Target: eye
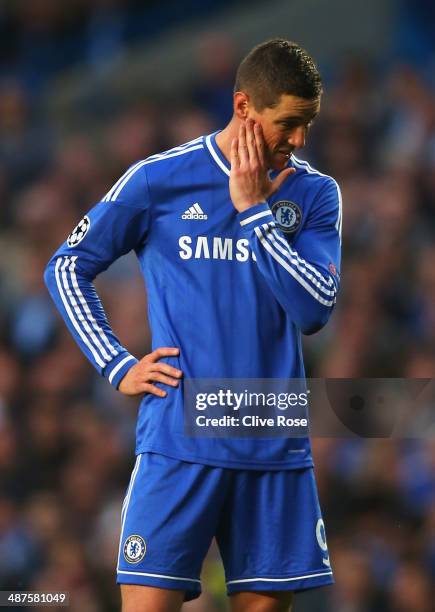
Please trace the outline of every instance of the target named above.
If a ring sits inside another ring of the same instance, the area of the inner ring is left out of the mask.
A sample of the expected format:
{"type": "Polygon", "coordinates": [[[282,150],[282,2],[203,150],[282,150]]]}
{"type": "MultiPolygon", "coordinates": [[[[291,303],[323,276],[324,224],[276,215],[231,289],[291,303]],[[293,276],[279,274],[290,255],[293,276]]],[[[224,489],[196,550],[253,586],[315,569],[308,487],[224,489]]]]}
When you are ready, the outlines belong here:
{"type": "Polygon", "coordinates": [[[313,119],[307,123],[303,123],[300,121],[284,121],[280,122],[280,126],[281,126],[283,130],[292,130],[296,128],[301,126],[307,131],[310,129],[313,123],[313,119]]]}

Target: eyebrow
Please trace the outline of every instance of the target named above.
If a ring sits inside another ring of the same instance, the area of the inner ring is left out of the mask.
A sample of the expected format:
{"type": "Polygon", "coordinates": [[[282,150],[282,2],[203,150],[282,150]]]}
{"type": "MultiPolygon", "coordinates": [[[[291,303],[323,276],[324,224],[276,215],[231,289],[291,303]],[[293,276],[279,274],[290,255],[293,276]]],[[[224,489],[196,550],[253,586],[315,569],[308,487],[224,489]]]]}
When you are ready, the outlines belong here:
{"type": "Polygon", "coordinates": [[[313,121],[317,115],[317,111],[316,113],[308,115],[296,115],[288,116],[277,119],[274,120],[274,123],[294,123],[298,122],[303,123],[309,123],[313,121]]]}

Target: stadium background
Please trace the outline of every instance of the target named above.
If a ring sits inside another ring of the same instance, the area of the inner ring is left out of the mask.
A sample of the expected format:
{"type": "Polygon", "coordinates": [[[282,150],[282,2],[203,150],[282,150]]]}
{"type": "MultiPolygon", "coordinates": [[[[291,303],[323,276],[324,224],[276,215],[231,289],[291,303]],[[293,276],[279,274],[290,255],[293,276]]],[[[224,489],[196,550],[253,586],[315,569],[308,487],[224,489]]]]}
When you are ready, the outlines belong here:
{"type": "MultiPolygon", "coordinates": [[[[325,81],[324,107],[301,157],[338,179],[342,187],[344,206],[344,258],[341,299],[327,328],[305,342],[307,370],[312,377],[432,377],[435,369],[435,114],[434,107],[435,41],[435,7],[429,0],[397,0],[273,2],[208,0],[158,1],[120,0],[2,0],[0,8],[0,589],[70,590],[72,612],[112,612],[119,608],[114,572],[121,503],[131,470],[137,400],[126,400],[95,374],[73,343],[52,306],[42,282],[44,264],[89,207],[101,197],[131,162],[223,126],[230,116],[232,82],[237,61],[252,45],[276,34],[297,40],[316,57],[325,81]]],[[[337,585],[297,597],[296,612],[430,612],[434,594],[431,588],[435,574],[435,450],[433,421],[424,440],[318,439],[313,440],[318,482],[337,585]]],[[[127,256],[98,279],[98,289],[114,329],[131,352],[139,356],[147,352],[150,340],[145,320],[146,298],[135,260],[127,256]]],[[[226,609],[223,581],[216,550],[212,548],[204,568],[205,595],[185,610],[213,612],[226,609]]]]}

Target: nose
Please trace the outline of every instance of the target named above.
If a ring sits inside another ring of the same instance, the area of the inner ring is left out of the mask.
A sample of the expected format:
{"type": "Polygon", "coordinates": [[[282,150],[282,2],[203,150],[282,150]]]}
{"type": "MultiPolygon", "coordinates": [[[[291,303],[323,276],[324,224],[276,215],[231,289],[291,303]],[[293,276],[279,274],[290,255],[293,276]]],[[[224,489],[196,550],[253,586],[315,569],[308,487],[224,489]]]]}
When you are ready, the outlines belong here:
{"type": "Polygon", "coordinates": [[[305,126],[296,126],[291,132],[288,139],[288,143],[293,147],[297,149],[297,148],[301,148],[305,146],[306,130],[305,126]]]}

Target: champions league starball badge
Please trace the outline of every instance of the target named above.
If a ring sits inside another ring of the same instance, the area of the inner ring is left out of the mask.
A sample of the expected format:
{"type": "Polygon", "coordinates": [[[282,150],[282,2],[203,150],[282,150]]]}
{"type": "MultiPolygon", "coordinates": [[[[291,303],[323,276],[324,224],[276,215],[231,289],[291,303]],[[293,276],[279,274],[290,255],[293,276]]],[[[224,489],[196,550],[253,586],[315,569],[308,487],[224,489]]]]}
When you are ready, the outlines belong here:
{"type": "Polygon", "coordinates": [[[146,545],[144,540],[141,536],[137,535],[130,535],[126,540],[124,544],[123,551],[124,557],[128,563],[138,563],[144,558],[146,551],[146,545]]]}
{"type": "Polygon", "coordinates": [[[90,227],[90,220],[88,216],[84,216],[71,233],[67,239],[67,243],[70,248],[74,247],[78,245],[83,239],[87,233],[90,227]]]}
{"type": "Polygon", "coordinates": [[[294,202],[287,200],[281,200],[272,205],[272,212],[279,227],[284,233],[294,233],[300,226],[302,215],[300,207],[294,202]]]}

